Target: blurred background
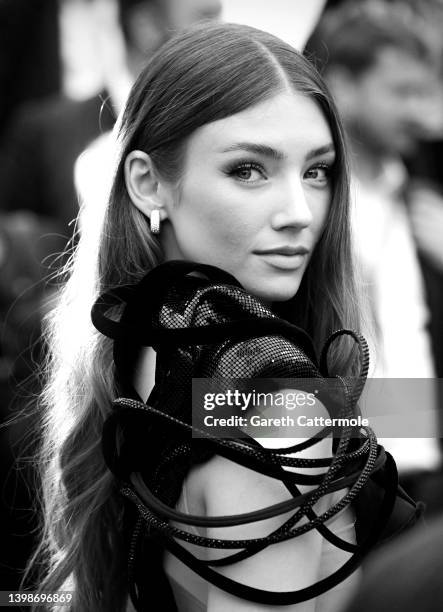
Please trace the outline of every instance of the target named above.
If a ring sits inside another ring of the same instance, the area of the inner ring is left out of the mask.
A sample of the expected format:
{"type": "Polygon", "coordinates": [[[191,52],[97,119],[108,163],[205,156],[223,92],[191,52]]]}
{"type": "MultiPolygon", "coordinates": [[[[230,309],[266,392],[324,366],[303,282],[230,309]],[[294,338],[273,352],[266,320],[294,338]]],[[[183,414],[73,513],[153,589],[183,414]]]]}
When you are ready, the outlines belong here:
{"type": "MultiPolygon", "coordinates": [[[[37,485],[31,459],[38,441],[38,413],[34,408],[41,382],[37,371],[45,350],[40,337],[42,319],[63,278],[61,274],[82,228],[76,221],[81,205],[93,211],[105,196],[103,185],[112,129],[134,79],[147,59],[175,32],[205,18],[247,23],[276,34],[306,53],[327,80],[345,124],[351,156],[352,219],[356,254],[371,307],[371,321],[375,329],[373,377],[443,379],[443,35],[443,0],[333,0],[0,0],[0,423],[0,590],[18,590],[24,566],[33,546],[39,515],[32,510],[37,485]]],[[[433,423],[435,438],[382,441],[397,459],[403,484],[413,496],[426,501],[428,517],[443,512],[443,480],[441,463],[442,399],[440,385],[424,407],[433,423]]]]}

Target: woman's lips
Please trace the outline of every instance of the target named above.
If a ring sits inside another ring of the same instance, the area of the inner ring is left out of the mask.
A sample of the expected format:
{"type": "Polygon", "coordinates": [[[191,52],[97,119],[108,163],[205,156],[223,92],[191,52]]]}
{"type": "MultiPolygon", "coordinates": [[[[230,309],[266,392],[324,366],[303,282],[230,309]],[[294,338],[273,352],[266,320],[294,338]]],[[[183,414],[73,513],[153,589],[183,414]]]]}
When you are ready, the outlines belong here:
{"type": "Polygon", "coordinates": [[[275,268],[287,270],[295,270],[301,267],[304,263],[308,253],[287,254],[277,253],[259,253],[257,254],[267,262],[270,265],[275,268]]]}

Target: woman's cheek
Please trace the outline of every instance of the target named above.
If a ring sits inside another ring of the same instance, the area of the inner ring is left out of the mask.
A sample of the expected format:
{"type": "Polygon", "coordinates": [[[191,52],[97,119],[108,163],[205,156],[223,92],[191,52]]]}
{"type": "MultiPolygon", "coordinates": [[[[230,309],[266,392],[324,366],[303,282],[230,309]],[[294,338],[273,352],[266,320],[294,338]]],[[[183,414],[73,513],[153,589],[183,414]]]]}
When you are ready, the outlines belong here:
{"type": "Polygon", "coordinates": [[[225,251],[228,251],[231,256],[235,257],[242,258],[242,254],[246,251],[251,243],[254,243],[254,238],[258,232],[249,225],[241,222],[240,220],[232,219],[230,223],[225,225],[220,231],[220,239],[225,251]]]}
{"type": "Polygon", "coordinates": [[[326,222],[330,205],[330,196],[325,194],[319,199],[318,199],[311,204],[311,210],[313,213],[313,221],[310,227],[315,243],[319,239],[325,227],[326,222]]]}
{"type": "Polygon", "coordinates": [[[207,243],[207,237],[223,252],[234,249],[241,251],[254,240],[254,236],[258,233],[260,222],[257,216],[257,208],[255,198],[253,202],[248,200],[247,194],[239,192],[238,187],[228,186],[217,181],[212,181],[203,191],[201,182],[192,181],[192,185],[188,183],[182,209],[188,221],[192,218],[192,224],[196,230],[195,234],[197,239],[207,243]]]}

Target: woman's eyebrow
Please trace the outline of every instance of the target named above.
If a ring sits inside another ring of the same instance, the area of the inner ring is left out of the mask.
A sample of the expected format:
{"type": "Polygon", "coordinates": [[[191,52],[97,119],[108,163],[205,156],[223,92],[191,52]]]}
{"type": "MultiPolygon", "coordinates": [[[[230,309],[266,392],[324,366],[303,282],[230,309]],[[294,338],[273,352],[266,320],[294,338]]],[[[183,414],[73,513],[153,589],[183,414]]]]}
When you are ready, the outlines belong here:
{"type": "MultiPolygon", "coordinates": [[[[268,145],[258,143],[246,142],[240,142],[231,145],[220,152],[226,153],[224,152],[246,151],[267,157],[277,161],[281,161],[287,159],[286,154],[268,145]]],[[[329,153],[335,153],[335,148],[332,142],[327,144],[313,149],[306,154],[306,162],[316,157],[329,153]]]]}
{"type": "Polygon", "coordinates": [[[223,149],[221,152],[233,152],[242,150],[246,151],[274,159],[274,160],[279,161],[286,159],[286,155],[282,152],[270,146],[263,144],[247,142],[241,142],[230,145],[229,147],[223,149]]]}
{"type": "Polygon", "coordinates": [[[335,148],[333,144],[334,143],[329,143],[325,145],[312,150],[308,152],[306,156],[306,160],[308,161],[316,157],[329,153],[335,153],[335,148]]]}

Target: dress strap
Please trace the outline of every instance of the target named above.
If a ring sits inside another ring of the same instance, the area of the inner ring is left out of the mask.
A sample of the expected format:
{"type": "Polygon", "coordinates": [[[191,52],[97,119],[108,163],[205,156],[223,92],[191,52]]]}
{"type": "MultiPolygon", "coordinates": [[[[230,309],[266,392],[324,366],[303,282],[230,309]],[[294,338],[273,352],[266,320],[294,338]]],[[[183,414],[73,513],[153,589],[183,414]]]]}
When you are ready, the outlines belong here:
{"type": "MultiPolygon", "coordinates": [[[[188,515],[192,514],[189,508],[189,505],[187,493],[186,480],[183,483],[181,495],[176,509],[183,512],[188,515]]],[[[204,535],[195,525],[190,524],[186,526],[190,531],[199,536],[204,535]]]]}

